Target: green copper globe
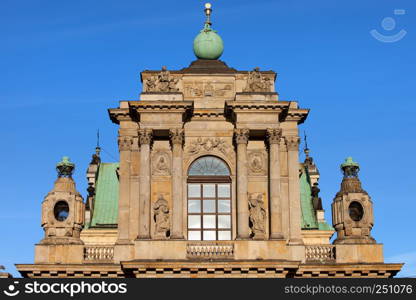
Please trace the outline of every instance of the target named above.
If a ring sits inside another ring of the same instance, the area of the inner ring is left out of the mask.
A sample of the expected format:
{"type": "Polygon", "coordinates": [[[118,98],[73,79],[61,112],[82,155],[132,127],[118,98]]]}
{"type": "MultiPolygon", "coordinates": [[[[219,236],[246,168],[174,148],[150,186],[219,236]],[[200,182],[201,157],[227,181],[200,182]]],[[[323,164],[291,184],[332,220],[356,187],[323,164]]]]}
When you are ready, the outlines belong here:
{"type": "Polygon", "coordinates": [[[205,24],[204,29],[198,34],[194,40],[193,45],[193,50],[196,57],[200,59],[215,60],[219,58],[222,54],[224,49],[223,41],[221,37],[217,34],[215,30],[211,29],[210,24],[205,24]]]}

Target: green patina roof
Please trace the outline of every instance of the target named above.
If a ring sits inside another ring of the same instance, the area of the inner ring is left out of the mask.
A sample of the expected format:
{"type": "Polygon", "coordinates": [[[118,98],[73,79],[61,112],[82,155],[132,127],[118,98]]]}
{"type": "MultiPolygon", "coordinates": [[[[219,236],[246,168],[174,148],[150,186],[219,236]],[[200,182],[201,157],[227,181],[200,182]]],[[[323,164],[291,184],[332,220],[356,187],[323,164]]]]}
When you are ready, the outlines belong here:
{"type": "Polygon", "coordinates": [[[119,182],[117,174],[117,169],[120,163],[101,163],[99,167],[95,193],[94,211],[91,222],[90,227],[117,227],[118,211],[119,187],[119,182]]]}
{"type": "MultiPolygon", "coordinates": [[[[101,163],[98,172],[96,186],[96,190],[94,206],[94,212],[89,227],[117,227],[118,218],[119,181],[117,175],[118,163],[101,163]]],[[[325,222],[317,222],[316,215],[312,203],[310,179],[306,169],[305,168],[300,178],[300,185],[302,218],[301,223],[303,229],[334,230],[331,226],[325,222]]]]}
{"type": "Polygon", "coordinates": [[[300,179],[301,206],[302,218],[301,223],[302,229],[307,229],[330,230],[334,230],[328,223],[324,222],[318,222],[316,218],[316,213],[313,207],[312,200],[311,191],[311,187],[309,175],[306,168],[304,168],[300,179]]]}

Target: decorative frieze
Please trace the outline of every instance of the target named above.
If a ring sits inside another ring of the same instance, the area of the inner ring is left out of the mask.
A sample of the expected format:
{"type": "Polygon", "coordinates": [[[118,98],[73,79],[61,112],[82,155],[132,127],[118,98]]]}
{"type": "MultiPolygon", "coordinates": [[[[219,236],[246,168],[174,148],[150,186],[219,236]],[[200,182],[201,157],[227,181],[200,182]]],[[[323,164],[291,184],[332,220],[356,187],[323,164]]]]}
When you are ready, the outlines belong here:
{"type": "Polygon", "coordinates": [[[133,141],[133,137],[129,136],[120,136],[119,135],[118,140],[119,151],[130,151],[132,148],[133,141]]]}
{"type": "Polygon", "coordinates": [[[210,152],[214,150],[217,150],[225,155],[227,155],[228,152],[230,147],[223,139],[217,137],[215,138],[207,138],[203,139],[200,137],[195,140],[191,142],[187,149],[187,153],[191,155],[193,155],[198,154],[198,153],[203,151],[210,152]]]}
{"type": "Polygon", "coordinates": [[[219,243],[213,244],[201,243],[199,244],[188,244],[186,249],[187,253],[187,257],[192,258],[233,258],[234,254],[234,244],[217,244],[219,243]]]}
{"type": "Polygon", "coordinates": [[[237,144],[247,144],[249,139],[249,129],[245,128],[241,129],[236,129],[235,132],[235,140],[237,144]]]}

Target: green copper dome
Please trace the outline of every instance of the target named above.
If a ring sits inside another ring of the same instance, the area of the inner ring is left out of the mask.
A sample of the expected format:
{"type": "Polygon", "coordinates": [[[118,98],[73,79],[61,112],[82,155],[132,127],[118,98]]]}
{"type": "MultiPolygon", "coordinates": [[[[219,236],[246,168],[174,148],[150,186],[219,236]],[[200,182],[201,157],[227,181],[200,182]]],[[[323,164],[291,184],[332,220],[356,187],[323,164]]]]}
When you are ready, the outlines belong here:
{"type": "Polygon", "coordinates": [[[219,58],[222,54],[224,49],[223,42],[222,38],[217,34],[215,30],[211,29],[210,24],[205,24],[204,29],[198,34],[194,40],[193,47],[193,51],[197,58],[202,59],[215,60],[219,58]]]}

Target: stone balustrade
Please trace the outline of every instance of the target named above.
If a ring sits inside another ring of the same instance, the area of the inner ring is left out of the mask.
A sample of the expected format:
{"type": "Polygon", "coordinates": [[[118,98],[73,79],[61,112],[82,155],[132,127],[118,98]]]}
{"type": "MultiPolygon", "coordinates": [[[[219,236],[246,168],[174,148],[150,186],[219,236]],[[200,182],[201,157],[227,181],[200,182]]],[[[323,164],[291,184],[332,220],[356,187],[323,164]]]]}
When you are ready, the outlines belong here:
{"type": "Polygon", "coordinates": [[[323,262],[327,262],[334,261],[336,258],[335,246],[333,245],[309,245],[305,247],[305,251],[306,261],[323,262]]]}
{"type": "Polygon", "coordinates": [[[232,258],[234,255],[234,244],[209,244],[197,243],[195,244],[188,244],[186,250],[187,248],[187,256],[190,258],[232,258]]]}
{"type": "Polygon", "coordinates": [[[89,262],[112,262],[114,257],[114,247],[110,246],[86,246],[84,249],[84,261],[89,262]]]}

